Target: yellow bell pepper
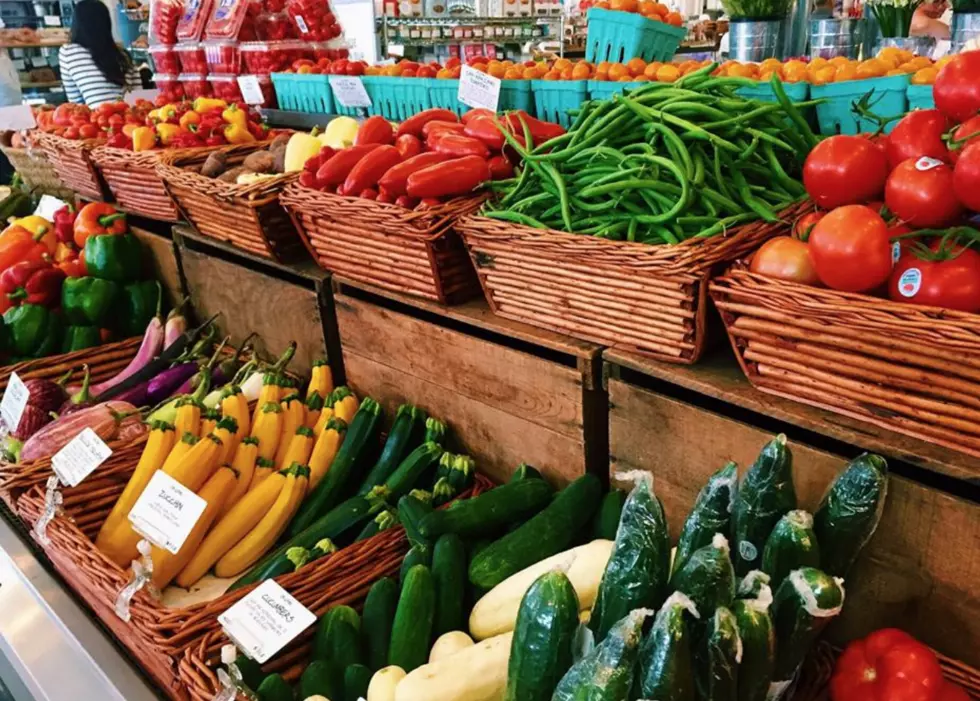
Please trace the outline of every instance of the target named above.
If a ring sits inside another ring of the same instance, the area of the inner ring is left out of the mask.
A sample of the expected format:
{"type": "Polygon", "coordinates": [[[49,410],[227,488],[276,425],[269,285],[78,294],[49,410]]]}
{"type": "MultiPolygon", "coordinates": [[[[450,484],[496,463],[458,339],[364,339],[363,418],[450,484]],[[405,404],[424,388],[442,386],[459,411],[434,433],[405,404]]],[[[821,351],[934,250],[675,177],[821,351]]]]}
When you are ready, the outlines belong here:
{"type": "Polygon", "coordinates": [[[318,155],[323,145],[314,134],[294,133],[287,143],[283,169],[288,173],[301,171],[309,158],[318,155]]]}
{"type": "Polygon", "coordinates": [[[11,226],[19,226],[29,231],[35,235],[42,235],[51,230],[52,223],[42,217],[35,215],[31,215],[16,220],[11,223],[11,226]]]}
{"type": "Polygon", "coordinates": [[[247,111],[240,109],[237,105],[233,104],[222,111],[222,117],[228,124],[237,125],[247,129],[247,111]]]}
{"type": "Polygon", "coordinates": [[[179,125],[166,123],[158,123],[155,128],[158,135],[163,146],[169,146],[176,136],[183,132],[183,130],[179,125]]]}
{"type": "Polygon", "coordinates": [[[198,112],[191,110],[182,115],[179,121],[179,125],[185,129],[189,129],[190,125],[195,125],[200,123],[201,117],[198,112]]]}
{"type": "Polygon", "coordinates": [[[228,106],[224,100],[204,97],[199,97],[194,100],[192,104],[193,111],[200,113],[217,108],[224,109],[228,106]]]}
{"type": "Polygon", "coordinates": [[[155,122],[165,122],[172,119],[176,119],[177,111],[176,107],[170,103],[157,109],[153,110],[148,113],[148,117],[155,122]]]}
{"type": "Polygon", "coordinates": [[[137,127],[132,133],[133,148],[134,152],[144,151],[153,149],[156,144],[156,133],[153,127],[137,127]]]}
{"type": "Polygon", "coordinates": [[[224,127],[224,135],[229,144],[241,144],[255,142],[255,138],[244,124],[229,124],[224,127]]]}
{"type": "Polygon", "coordinates": [[[332,120],[327,126],[324,132],[318,138],[322,145],[331,147],[337,149],[342,149],[353,145],[359,126],[357,121],[350,117],[340,116],[332,120]]]}
{"type": "Polygon", "coordinates": [[[140,125],[128,123],[122,126],[122,133],[128,137],[132,137],[133,132],[140,127],[140,125]]]}

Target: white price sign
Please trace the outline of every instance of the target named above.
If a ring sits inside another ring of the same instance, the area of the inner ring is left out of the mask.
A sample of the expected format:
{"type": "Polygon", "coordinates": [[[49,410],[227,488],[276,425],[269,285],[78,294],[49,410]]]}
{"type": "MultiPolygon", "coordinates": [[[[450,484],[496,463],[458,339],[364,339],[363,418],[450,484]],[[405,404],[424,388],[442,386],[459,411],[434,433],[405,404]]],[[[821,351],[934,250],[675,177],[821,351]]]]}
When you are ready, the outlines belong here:
{"type": "Polygon", "coordinates": [[[245,102],[250,105],[261,105],[266,101],[260,85],[258,77],[254,75],[245,75],[237,78],[240,91],[245,102]]]}
{"type": "Polygon", "coordinates": [[[49,221],[53,221],[55,213],[66,206],[66,202],[58,198],[45,194],[41,198],[33,214],[43,218],[49,221]]]}
{"type": "Polygon", "coordinates": [[[112,451],[91,428],[86,428],[52,457],[52,469],[62,483],[70,487],[76,486],[90,474],[111,455],[112,451]]]}
{"type": "Polygon", "coordinates": [[[356,76],[338,76],[330,75],[329,80],[334,96],[343,107],[369,107],[373,104],[360,78],[356,76]]]}
{"type": "Polygon", "coordinates": [[[261,664],[266,662],[307,628],[315,622],[317,617],[273,580],[267,580],[220,615],[218,619],[228,637],[250,658],[261,664]]]}
{"type": "Polygon", "coordinates": [[[501,80],[464,65],[461,72],[457,99],[470,107],[487,109],[497,111],[501,86],[501,80]]]}
{"type": "Polygon", "coordinates": [[[7,131],[19,131],[34,128],[37,124],[30,105],[11,105],[13,106],[0,107],[0,130],[7,131]]]}
{"type": "Polygon", "coordinates": [[[189,534],[207,506],[207,502],[168,475],[158,470],[153,476],[134,506],[128,516],[133,528],[153,544],[174,554],[178,553],[189,534]]]}
{"type": "Polygon", "coordinates": [[[8,432],[16,430],[29,398],[29,391],[24,383],[14,371],[10,377],[2,398],[0,402],[0,417],[6,425],[8,432]]]}

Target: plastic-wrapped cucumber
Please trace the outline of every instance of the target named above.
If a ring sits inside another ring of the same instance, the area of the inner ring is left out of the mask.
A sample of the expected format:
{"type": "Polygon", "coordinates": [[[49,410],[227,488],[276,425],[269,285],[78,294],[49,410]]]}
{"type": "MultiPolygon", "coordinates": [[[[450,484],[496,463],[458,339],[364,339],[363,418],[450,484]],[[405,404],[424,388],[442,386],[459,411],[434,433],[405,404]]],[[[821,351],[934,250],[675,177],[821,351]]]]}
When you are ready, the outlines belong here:
{"type": "Polygon", "coordinates": [[[667,600],[656,616],[652,629],[642,645],[639,654],[638,680],[640,698],[662,701],[695,701],[693,674],[692,649],[694,638],[688,619],[700,617],[689,597],[676,591],[667,600]]]}
{"type": "Polygon", "coordinates": [[[634,609],[647,608],[655,611],[665,600],[670,567],[670,543],[668,527],[662,506],[653,491],[653,478],[650,472],[639,471],[621,476],[636,482],[624,505],[612,553],[602,576],[589,624],[597,644],[602,641],[612,626],[634,609]]]}
{"type": "Polygon", "coordinates": [[[738,488],[737,465],[730,461],[726,466],[712,475],[697,496],[695,503],[683,526],[674,556],[673,573],[678,572],[695,551],[709,544],[715,533],[729,533],[732,508],[738,488]]]}
{"type": "Polygon", "coordinates": [[[783,515],[796,508],[797,504],[792,471],[792,455],[786,443],[786,435],[780,434],[766,445],[744,477],[738,489],[732,514],[732,558],[736,573],[741,576],[758,567],[765,544],[772,530],[783,515]]]}
{"type": "Polygon", "coordinates": [[[843,606],[845,594],[842,581],[814,568],[807,567],[792,571],[776,591],[771,609],[773,624],[778,645],[773,678],[777,684],[790,681],[817,638],[830,621],[839,614],[843,606]]]}
{"type": "Polygon", "coordinates": [[[729,607],[734,599],[735,593],[735,577],[730,557],[729,545],[723,534],[716,533],[710,544],[694,552],[682,569],[677,572],[671,584],[675,589],[690,597],[696,608],[704,616],[720,607],[729,607]]]}
{"type": "Polygon", "coordinates": [[[881,518],[887,492],[887,461],[879,455],[865,453],[854,459],[832,485],[814,516],[814,529],[820,548],[822,570],[833,576],[845,577],[860,551],[872,536],[881,518]]]}
{"type": "Polygon", "coordinates": [[[652,612],[647,610],[639,609],[631,612],[614,626],[604,640],[575,664],[562,678],[552,696],[552,701],[619,701],[628,698],[634,675],[634,668],[641,642],[643,622],[652,612]]]}
{"type": "Polygon", "coordinates": [[[781,517],[767,540],[762,559],[762,570],[770,576],[770,586],[777,589],[781,583],[790,572],[801,567],[820,567],[820,550],[813,529],[813,518],[808,512],[801,510],[794,510],[781,517]]]}
{"type": "Polygon", "coordinates": [[[698,701],[738,701],[738,676],[742,655],[742,647],[734,614],[727,607],[719,607],[707,621],[704,635],[695,653],[695,683],[698,688],[698,701]]]}
{"type": "Polygon", "coordinates": [[[760,597],[765,589],[769,592],[771,602],[771,595],[770,576],[761,570],[752,570],[743,578],[737,583],[736,594],[736,598],[741,599],[756,599],[760,597]]]}
{"type": "Polygon", "coordinates": [[[772,681],[775,661],[775,648],[776,642],[772,621],[769,614],[769,607],[772,601],[772,594],[767,584],[761,583],[758,597],[750,599],[738,599],[733,603],[732,610],[736,620],[742,647],[742,657],[738,672],[738,701],[765,701],[772,681]]]}

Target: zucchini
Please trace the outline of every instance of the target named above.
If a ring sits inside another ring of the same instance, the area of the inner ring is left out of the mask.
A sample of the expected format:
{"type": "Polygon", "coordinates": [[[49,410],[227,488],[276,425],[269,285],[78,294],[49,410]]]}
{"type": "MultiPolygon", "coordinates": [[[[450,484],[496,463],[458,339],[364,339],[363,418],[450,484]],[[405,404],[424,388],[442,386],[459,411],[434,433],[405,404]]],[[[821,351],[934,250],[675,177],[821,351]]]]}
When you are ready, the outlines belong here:
{"type": "Polygon", "coordinates": [[[453,455],[451,466],[447,479],[457,494],[463,494],[472,486],[475,479],[475,462],[472,457],[465,455],[453,455]]]}
{"type": "Polygon", "coordinates": [[[376,671],[387,665],[388,653],[391,631],[399,596],[398,586],[392,578],[384,577],[371,586],[364,603],[362,626],[363,640],[366,648],[367,662],[370,668],[376,671]]]}
{"type": "Polygon", "coordinates": [[[382,492],[391,503],[395,503],[403,496],[409,493],[421,478],[439,459],[444,452],[439,444],[432,442],[427,442],[417,448],[404,458],[382,487],[382,492]]]}
{"type": "Polygon", "coordinates": [[[428,545],[422,544],[411,547],[402,562],[399,574],[399,581],[404,584],[407,575],[412,568],[417,565],[423,565],[427,567],[431,567],[432,561],[432,548],[428,545]]]}
{"type": "Polygon", "coordinates": [[[266,676],[255,690],[259,701],[293,701],[293,691],[289,684],[277,672],[266,676]]]}
{"type": "Polygon", "coordinates": [[[342,668],[333,662],[324,660],[313,660],[306,667],[300,677],[298,690],[300,699],[306,699],[311,696],[319,695],[328,699],[343,698],[342,668]]]}
{"type": "Polygon", "coordinates": [[[432,506],[439,507],[452,501],[457,495],[455,490],[450,483],[447,477],[439,477],[434,484],[432,492],[433,496],[432,506]]]}
{"type": "Polygon", "coordinates": [[[361,625],[360,617],[354,609],[345,605],[338,605],[325,612],[320,618],[313,636],[311,658],[316,659],[337,662],[343,670],[346,665],[335,659],[335,650],[350,640],[350,633],[353,632],[355,641],[359,640],[361,625]]]}
{"type": "Polygon", "coordinates": [[[519,608],[512,641],[508,667],[505,701],[549,701],[556,686],[573,664],[573,645],[578,627],[579,602],[575,590],[567,576],[562,572],[553,570],[540,576],[525,593],[519,608]]]}
{"type": "Polygon", "coordinates": [[[433,512],[432,507],[410,493],[398,500],[398,518],[405,530],[409,541],[412,546],[421,545],[430,546],[430,541],[422,536],[419,527],[422,519],[433,512]]]}
{"type": "Polygon", "coordinates": [[[771,609],[773,625],[778,644],[773,675],[775,682],[785,682],[791,680],[816,639],[833,618],[839,614],[843,605],[845,594],[842,581],[814,568],[801,568],[790,573],[775,593],[771,609]]]}
{"type": "Polygon", "coordinates": [[[690,599],[679,591],[670,596],[656,615],[652,629],[640,649],[637,680],[640,698],[667,701],[695,701],[695,692],[693,678],[692,647],[694,637],[688,619],[699,615],[690,599]]]}
{"type": "Polygon", "coordinates": [[[380,456],[377,461],[367,474],[357,491],[357,495],[366,495],[376,486],[384,483],[408,453],[417,446],[411,442],[414,435],[417,439],[421,434],[420,427],[424,427],[426,416],[425,412],[409,404],[403,404],[398,409],[380,456]]]}
{"type": "Polygon", "coordinates": [[[389,508],[383,508],[374,518],[367,522],[355,540],[355,542],[365,540],[377,534],[394,526],[399,523],[397,512],[389,508]]]}
{"type": "Polygon", "coordinates": [[[632,612],[614,626],[603,641],[571,667],[558,684],[551,701],[618,701],[628,698],[634,675],[634,669],[642,636],[643,621],[651,612],[641,609],[632,612]]]}
{"type": "Polygon", "coordinates": [[[671,547],[668,527],[662,506],[653,492],[653,475],[647,471],[626,475],[626,479],[635,478],[636,482],[625,503],[612,552],[602,577],[589,625],[595,636],[595,642],[600,643],[614,624],[634,609],[646,608],[657,611],[666,599],[670,568],[671,547]]]}
{"type": "Polygon", "coordinates": [[[763,598],[753,600],[739,599],[734,602],[732,609],[737,625],[742,647],[742,656],[738,671],[738,701],[766,701],[770,685],[773,679],[773,672],[775,661],[775,636],[768,608],[772,598],[767,587],[766,594],[763,598]]]}
{"type": "Polygon", "coordinates": [[[615,540],[622,512],[626,499],[626,493],[620,490],[610,490],[603,498],[592,522],[591,539],[615,540]]]}
{"type": "Polygon", "coordinates": [[[424,437],[422,442],[435,442],[441,445],[444,441],[447,428],[443,422],[435,418],[430,417],[425,422],[425,430],[424,437]]]}
{"type": "Polygon", "coordinates": [[[694,552],[682,569],[675,576],[670,585],[690,598],[703,619],[719,607],[729,607],[734,599],[735,593],[735,579],[727,541],[723,535],[718,532],[710,544],[694,552]]]}
{"type": "Polygon", "coordinates": [[[451,631],[462,631],[466,629],[466,614],[465,609],[467,561],[464,544],[456,534],[445,534],[436,541],[433,550],[431,570],[436,599],[436,604],[433,627],[433,632],[436,637],[451,631]]]}
{"type": "Polygon", "coordinates": [[[445,509],[435,511],[422,520],[418,527],[423,536],[432,539],[446,533],[454,533],[463,538],[479,538],[498,534],[511,524],[540,511],[552,499],[553,489],[543,480],[529,479],[499,486],[472,498],[459,501],[445,509]]]}
{"type": "Polygon", "coordinates": [[[772,595],[769,575],[759,570],[753,570],[746,575],[737,585],[736,592],[737,599],[758,599],[765,595],[770,602],[772,595]]]}
{"type": "Polygon", "coordinates": [[[792,471],[792,455],[786,443],[786,435],[780,434],[766,445],[744,477],[736,494],[732,514],[732,558],[736,573],[741,577],[753,569],[758,569],[763,549],[770,533],[782,516],[795,508],[797,504],[792,471]]]}
{"type": "Polygon", "coordinates": [[[250,658],[240,653],[235,659],[234,663],[238,670],[242,680],[249,689],[257,689],[263,679],[264,675],[259,664],[250,658]]]}
{"type": "Polygon", "coordinates": [[[699,700],[704,701],[741,701],[738,696],[738,673],[742,655],[741,642],[734,614],[727,607],[718,607],[707,622],[706,636],[695,657],[696,667],[695,682],[699,690],[699,700]]]}
{"type": "MultiPolygon", "coordinates": [[[[346,701],[357,701],[362,698],[366,698],[368,689],[373,673],[369,668],[362,664],[352,664],[345,668],[343,674],[343,699],[346,701]]],[[[331,700],[334,697],[326,697],[331,700]]]]}
{"type": "Polygon", "coordinates": [[[821,554],[821,569],[832,576],[846,577],[858,554],[874,533],[881,517],[887,493],[887,461],[879,455],[865,453],[851,461],[843,473],[839,475],[822,501],[814,516],[814,530],[821,554]]]}
{"type": "Polygon", "coordinates": [[[350,424],[346,435],[327,473],[303,501],[298,512],[290,524],[288,532],[291,537],[297,536],[330,512],[340,501],[351,480],[370,458],[374,450],[382,420],[382,411],[380,405],[370,397],[365,397],[350,424]]]}
{"type": "Polygon", "coordinates": [[[709,544],[715,533],[730,533],[730,517],[738,488],[737,465],[730,461],[726,466],[712,475],[699,493],[681,531],[674,558],[673,573],[678,572],[695,551],[709,544]]]}
{"type": "Polygon", "coordinates": [[[794,509],[781,518],[774,528],[767,541],[763,552],[762,571],[770,576],[770,587],[776,589],[790,572],[801,567],[819,567],[821,561],[820,550],[813,529],[813,518],[808,512],[794,509]]]}
{"type": "MultiPolygon", "coordinates": [[[[603,491],[596,475],[586,474],[571,483],[559,493],[547,507],[516,530],[496,541],[474,558],[469,567],[469,579],[473,584],[488,589],[495,586],[511,575],[538,561],[567,549],[583,525],[589,522],[598,506],[603,491]]],[[[532,484],[533,479],[512,485],[532,484]]]]}
{"type": "Polygon", "coordinates": [[[512,475],[509,481],[511,482],[515,482],[527,479],[543,479],[541,473],[534,467],[525,463],[521,463],[512,475]]]}
{"type": "Polygon", "coordinates": [[[388,663],[399,667],[407,673],[426,663],[432,635],[435,601],[434,587],[430,570],[423,565],[416,565],[409,570],[402,587],[393,624],[389,652],[388,663]]]}

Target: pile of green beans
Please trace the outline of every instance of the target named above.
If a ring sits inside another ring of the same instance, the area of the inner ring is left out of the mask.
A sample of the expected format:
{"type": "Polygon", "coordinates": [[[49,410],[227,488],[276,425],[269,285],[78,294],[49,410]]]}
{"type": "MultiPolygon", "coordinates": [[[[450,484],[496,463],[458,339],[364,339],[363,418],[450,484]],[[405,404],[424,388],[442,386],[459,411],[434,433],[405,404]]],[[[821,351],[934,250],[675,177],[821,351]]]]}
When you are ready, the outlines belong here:
{"type": "Polygon", "coordinates": [[[798,176],[804,159],[818,140],[798,109],[817,102],[791,104],[777,79],[773,83],[779,102],[766,103],[737,96],[736,88],[755,83],[746,79],[710,76],[714,66],[708,66],[673,83],[652,83],[610,100],[585,102],[567,133],[538,145],[531,144],[530,131],[525,127],[523,144],[504,129],[505,138],[523,159],[518,176],[492,185],[498,194],[484,207],[484,216],[535,227],[651,244],[675,244],[688,239],[715,236],[728,228],[756,220],[779,221],[778,212],[806,195],[798,176]]]}

